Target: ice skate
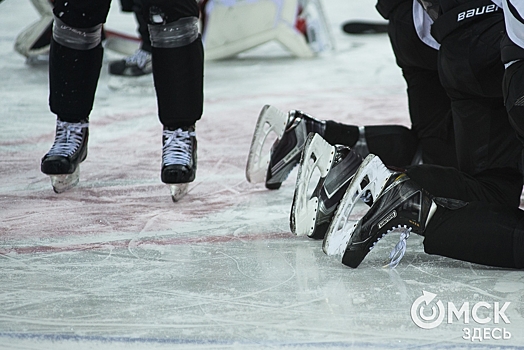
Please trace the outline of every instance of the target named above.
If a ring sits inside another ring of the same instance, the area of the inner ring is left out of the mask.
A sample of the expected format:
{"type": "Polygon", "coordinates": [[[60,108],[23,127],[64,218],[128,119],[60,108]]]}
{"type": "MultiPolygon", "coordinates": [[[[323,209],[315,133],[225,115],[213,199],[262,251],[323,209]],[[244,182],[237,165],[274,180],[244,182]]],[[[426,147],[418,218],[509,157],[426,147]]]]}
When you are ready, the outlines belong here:
{"type": "Polygon", "coordinates": [[[349,232],[349,239],[346,245],[340,248],[342,263],[353,268],[358,267],[368,253],[372,250],[379,240],[389,233],[396,231],[400,232],[400,240],[390,256],[392,266],[396,266],[404,254],[406,246],[406,241],[411,232],[420,234],[424,232],[428,219],[437,207],[431,195],[403,173],[396,173],[391,176],[386,185],[368,212],[355,224],[348,228],[349,232]]]}
{"type": "Polygon", "coordinates": [[[162,165],[161,178],[163,182],[169,185],[171,193],[172,199],[175,203],[187,194],[189,182],[194,181],[197,167],[197,143],[195,130],[194,126],[186,128],[178,128],[176,129],[164,128],[163,135],[163,146],[162,165]]]}
{"type": "Polygon", "coordinates": [[[335,211],[353,176],[362,162],[362,157],[348,147],[339,145],[333,146],[328,143],[318,134],[310,133],[306,141],[299,167],[290,218],[291,231],[298,235],[307,235],[312,238],[320,239],[324,237],[335,211]],[[320,171],[320,178],[311,195],[309,190],[311,179],[316,168],[320,171]]]}
{"type": "Polygon", "coordinates": [[[110,74],[108,84],[109,88],[116,90],[121,90],[135,92],[154,93],[154,84],[152,74],[152,58],[150,53],[141,49],[139,49],[132,55],[120,60],[111,62],[109,66],[109,72],[110,74]]]}
{"type": "Polygon", "coordinates": [[[340,249],[344,248],[350,237],[350,229],[353,225],[353,221],[348,219],[358,200],[362,200],[370,206],[383,190],[386,183],[392,173],[382,162],[378,156],[370,154],[364,160],[355,174],[348,187],[334,215],[323,242],[323,251],[328,255],[342,255],[340,249]]]}
{"type": "Polygon", "coordinates": [[[132,55],[121,60],[111,62],[109,66],[109,73],[113,75],[131,77],[135,77],[150,74],[152,73],[152,57],[151,53],[143,50],[139,49],[132,55]]]}
{"type": "Polygon", "coordinates": [[[278,189],[295,166],[299,163],[301,154],[307,135],[311,132],[323,134],[325,127],[325,123],[301,112],[296,110],[290,111],[286,114],[273,106],[265,105],[259,116],[253,137],[248,159],[246,171],[246,176],[249,182],[258,183],[265,180],[265,184],[268,189],[278,189]],[[269,135],[273,131],[277,137],[268,154],[264,154],[264,146],[269,135]]]}
{"type": "Polygon", "coordinates": [[[71,123],[57,120],[55,140],[53,145],[47,154],[42,158],[41,165],[41,171],[45,174],[50,176],[53,188],[56,193],[61,193],[75,186],[79,181],[79,164],[84,161],[87,155],[88,131],[89,123],[71,123]]]}

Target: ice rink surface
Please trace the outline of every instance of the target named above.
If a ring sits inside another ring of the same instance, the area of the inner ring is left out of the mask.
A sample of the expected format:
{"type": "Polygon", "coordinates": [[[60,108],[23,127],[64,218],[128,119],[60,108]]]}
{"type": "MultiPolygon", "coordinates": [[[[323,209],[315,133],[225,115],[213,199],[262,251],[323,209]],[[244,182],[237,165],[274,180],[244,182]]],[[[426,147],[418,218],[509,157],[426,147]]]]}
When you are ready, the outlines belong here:
{"type": "MultiPolygon", "coordinates": [[[[119,56],[107,51],[91,121],[89,155],[81,167],[81,184],[66,193],[54,194],[49,179],[39,171],[40,159],[53,143],[55,121],[47,106],[47,66],[26,66],[24,58],[12,50],[16,34],[39,17],[28,0],[4,0],[0,8],[0,349],[463,349],[524,349],[524,272],[491,268],[424,254],[420,237],[410,237],[406,255],[396,270],[382,267],[397,237],[386,237],[355,271],[322,253],[321,242],[291,235],[288,218],[294,189],[296,170],[277,192],[247,182],[244,174],[250,140],[259,111],[265,103],[284,109],[301,109],[320,118],[356,124],[409,123],[404,81],[395,61],[386,35],[350,36],[342,33],[339,26],[348,19],[380,19],[371,0],[324,0],[336,44],[336,50],[312,59],[294,59],[278,44],[268,44],[229,60],[205,63],[205,112],[197,127],[199,146],[199,170],[187,196],[177,204],[171,201],[168,188],[160,182],[161,128],[156,115],[156,99],[151,89],[110,89],[106,62],[119,56]],[[417,325],[415,320],[441,323],[427,330],[417,325]],[[432,300],[423,301],[424,292],[436,294],[432,300]],[[453,318],[452,307],[464,312],[453,318]]],[[[134,34],[134,16],[120,13],[116,0],[107,23],[107,27],[134,34]]],[[[361,206],[354,215],[364,212],[361,206]]]]}

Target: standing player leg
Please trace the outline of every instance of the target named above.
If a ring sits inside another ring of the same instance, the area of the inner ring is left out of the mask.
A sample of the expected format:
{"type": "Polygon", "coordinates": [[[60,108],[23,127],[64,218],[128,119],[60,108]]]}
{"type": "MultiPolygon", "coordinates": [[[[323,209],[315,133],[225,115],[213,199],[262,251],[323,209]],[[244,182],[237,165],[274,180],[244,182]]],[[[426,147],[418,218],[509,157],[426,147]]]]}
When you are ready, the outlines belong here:
{"type": "Polygon", "coordinates": [[[159,119],[163,126],[163,147],[161,177],[162,181],[171,187],[172,200],[176,201],[186,194],[190,182],[194,181],[197,167],[197,143],[195,129],[195,124],[201,117],[203,109],[203,69],[204,55],[201,37],[198,31],[198,22],[199,10],[195,0],[144,0],[144,14],[148,20],[152,47],[153,75],[157,98],[159,119]]]}
{"type": "Polygon", "coordinates": [[[103,49],[101,44],[102,34],[102,25],[105,21],[109,10],[110,0],[82,1],[76,0],[56,0],[54,8],[55,21],[50,49],[49,76],[50,82],[50,90],[49,101],[51,110],[57,117],[55,141],[48,153],[42,158],[41,171],[51,177],[53,187],[56,192],[62,192],[77,184],[79,176],[79,164],[87,157],[87,151],[89,116],[92,108],[103,58],[103,49]]]}
{"type": "MultiPolygon", "coordinates": [[[[152,72],[151,44],[148,27],[147,18],[143,17],[142,0],[131,0],[129,5],[131,10],[135,16],[141,41],[139,49],[132,55],[120,60],[114,61],[109,64],[109,72],[111,75],[128,77],[136,77],[151,74],[152,72]]],[[[126,83],[130,83],[128,79],[125,79],[126,83]]]]}

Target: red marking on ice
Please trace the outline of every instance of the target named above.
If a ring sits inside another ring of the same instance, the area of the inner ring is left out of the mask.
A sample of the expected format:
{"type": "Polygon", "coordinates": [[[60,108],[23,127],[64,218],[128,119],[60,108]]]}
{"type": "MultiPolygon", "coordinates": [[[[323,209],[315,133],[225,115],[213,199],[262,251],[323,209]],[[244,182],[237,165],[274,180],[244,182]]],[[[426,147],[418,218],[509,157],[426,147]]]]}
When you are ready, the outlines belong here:
{"type": "Polygon", "coordinates": [[[254,234],[218,236],[190,237],[179,238],[175,237],[163,239],[148,239],[136,241],[133,239],[129,239],[113,241],[79,244],[48,246],[15,247],[6,249],[0,249],[0,255],[6,255],[14,253],[19,254],[57,253],[89,250],[106,249],[109,247],[118,248],[127,248],[132,241],[134,248],[144,245],[171,246],[182,245],[189,245],[207,243],[227,243],[233,241],[253,241],[277,239],[284,239],[292,237],[292,234],[280,233],[270,233],[266,234],[254,234]]]}

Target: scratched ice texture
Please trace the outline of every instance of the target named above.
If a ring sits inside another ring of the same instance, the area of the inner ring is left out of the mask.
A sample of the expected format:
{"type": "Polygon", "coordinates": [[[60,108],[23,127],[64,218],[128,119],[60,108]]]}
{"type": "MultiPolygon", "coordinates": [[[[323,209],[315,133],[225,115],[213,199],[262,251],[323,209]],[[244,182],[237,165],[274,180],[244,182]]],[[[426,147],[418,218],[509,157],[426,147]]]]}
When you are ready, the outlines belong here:
{"type": "MultiPolygon", "coordinates": [[[[4,0],[0,6],[0,349],[499,349],[524,348],[524,274],[520,271],[495,269],[424,254],[421,237],[410,237],[406,256],[395,270],[382,267],[397,237],[388,235],[355,271],[322,253],[321,242],[293,235],[289,228],[289,215],[296,175],[296,170],[277,192],[246,182],[244,173],[249,145],[258,113],[265,103],[284,109],[301,109],[320,118],[361,125],[392,123],[409,125],[405,85],[385,35],[349,36],[339,29],[347,19],[381,20],[374,8],[374,0],[324,0],[324,4],[337,49],[312,59],[295,59],[276,43],[264,45],[232,59],[205,63],[205,112],[197,127],[199,146],[198,176],[184,200],[173,204],[167,187],[160,182],[161,127],[156,116],[156,100],[152,89],[110,89],[106,62],[121,56],[107,50],[91,119],[89,156],[82,166],[79,186],[63,194],[54,194],[48,178],[38,171],[40,159],[53,142],[55,120],[48,107],[47,65],[30,66],[12,49],[16,34],[39,17],[29,0],[4,0]],[[468,305],[468,315],[477,304],[477,319],[445,318],[438,327],[423,330],[411,318],[412,305],[419,305],[415,318],[435,319],[439,300],[444,307],[468,305]],[[419,304],[424,291],[436,295],[430,305],[419,304]],[[504,316],[495,321],[495,306],[507,305],[504,316]]],[[[134,16],[121,13],[115,0],[106,27],[131,34],[135,32],[134,16]]],[[[354,211],[354,220],[366,210],[361,205],[354,211]]]]}

